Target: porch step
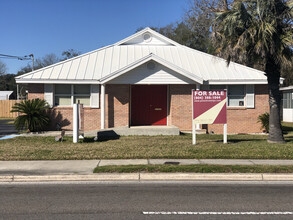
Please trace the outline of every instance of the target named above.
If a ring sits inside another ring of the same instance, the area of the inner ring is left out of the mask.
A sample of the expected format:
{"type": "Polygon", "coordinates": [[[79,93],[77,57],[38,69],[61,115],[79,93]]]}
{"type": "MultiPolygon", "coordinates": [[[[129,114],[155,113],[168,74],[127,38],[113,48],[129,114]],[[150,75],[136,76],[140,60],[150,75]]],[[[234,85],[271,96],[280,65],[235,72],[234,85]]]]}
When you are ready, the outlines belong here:
{"type": "Polygon", "coordinates": [[[207,134],[207,130],[205,129],[196,129],[196,134],[207,134]]]}
{"type": "Polygon", "coordinates": [[[98,131],[98,137],[109,137],[117,135],[117,136],[121,136],[140,135],[146,135],[150,136],[163,135],[179,135],[180,133],[179,128],[175,126],[135,126],[131,127],[122,127],[107,129],[105,129],[98,131]]]}

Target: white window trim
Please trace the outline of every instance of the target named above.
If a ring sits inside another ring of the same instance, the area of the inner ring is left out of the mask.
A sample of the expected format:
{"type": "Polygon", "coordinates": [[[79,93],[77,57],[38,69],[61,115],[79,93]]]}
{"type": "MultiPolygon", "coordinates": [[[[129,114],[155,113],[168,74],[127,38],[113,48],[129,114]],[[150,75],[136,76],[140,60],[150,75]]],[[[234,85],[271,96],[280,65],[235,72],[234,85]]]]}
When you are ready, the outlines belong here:
{"type": "Polygon", "coordinates": [[[227,107],[232,108],[247,108],[246,95],[246,85],[242,85],[244,86],[244,94],[242,95],[229,95],[229,85],[226,85],[227,93],[227,107]],[[244,96],[243,99],[244,103],[243,106],[230,106],[228,105],[229,101],[229,97],[236,97],[238,96],[244,96]]]}
{"type": "MultiPolygon", "coordinates": [[[[248,86],[244,84],[240,84],[244,86],[244,105],[242,106],[229,106],[229,97],[242,96],[240,95],[228,95],[229,93],[229,85],[225,85],[225,88],[227,92],[227,107],[232,108],[244,108],[249,109],[252,107],[247,107],[247,97],[246,86],[248,86]]],[[[210,89],[210,86],[213,86],[211,85],[210,84],[208,88],[210,89]]],[[[254,94],[255,96],[255,91],[254,94]]]]}
{"type": "MultiPolygon", "coordinates": [[[[74,97],[77,96],[85,97],[89,96],[91,102],[91,86],[92,85],[88,84],[90,88],[90,93],[88,94],[74,94],[74,85],[76,84],[71,84],[71,92],[70,96],[69,94],[57,94],[56,96],[55,90],[55,86],[54,84],[53,91],[53,99],[54,107],[73,107],[74,101],[74,97]],[[66,96],[71,97],[71,104],[69,105],[55,105],[55,97],[58,96],[66,96]]],[[[90,105],[86,106],[83,107],[91,107],[91,103],[90,101],[90,105]]],[[[93,108],[95,108],[94,106],[93,108]]]]}

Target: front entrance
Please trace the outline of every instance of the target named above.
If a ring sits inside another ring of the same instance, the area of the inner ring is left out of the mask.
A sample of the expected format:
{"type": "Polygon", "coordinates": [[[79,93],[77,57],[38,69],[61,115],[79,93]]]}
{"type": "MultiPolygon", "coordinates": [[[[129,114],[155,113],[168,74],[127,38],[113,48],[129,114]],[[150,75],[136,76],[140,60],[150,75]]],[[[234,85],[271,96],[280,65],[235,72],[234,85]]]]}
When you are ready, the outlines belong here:
{"type": "Polygon", "coordinates": [[[167,125],[167,85],[132,85],[131,88],[131,125],[167,125]]]}

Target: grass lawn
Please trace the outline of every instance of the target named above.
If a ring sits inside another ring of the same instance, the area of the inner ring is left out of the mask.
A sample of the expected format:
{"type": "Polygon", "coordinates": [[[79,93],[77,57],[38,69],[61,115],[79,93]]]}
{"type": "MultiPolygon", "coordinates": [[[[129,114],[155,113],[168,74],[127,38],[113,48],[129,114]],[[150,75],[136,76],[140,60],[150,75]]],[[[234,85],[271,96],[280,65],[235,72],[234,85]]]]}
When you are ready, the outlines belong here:
{"type": "Polygon", "coordinates": [[[210,158],[235,159],[293,159],[293,133],[286,134],[286,144],[267,144],[267,135],[232,135],[228,136],[228,144],[223,144],[222,139],[223,135],[197,135],[197,145],[191,145],[192,139],[191,134],[187,134],[178,136],[136,136],[120,137],[120,139],[97,142],[93,142],[93,138],[86,138],[82,143],[72,144],[72,137],[66,137],[63,142],[55,142],[54,137],[17,137],[12,139],[0,140],[0,160],[47,160],[92,159],[112,159],[143,158],[210,158]]]}
{"type": "Polygon", "coordinates": [[[97,167],[94,169],[94,173],[130,173],[139,172],[152,173],[161,172],[166,173],[170,172],[175,173],[173,172],[196,173],[293,173],[293,166],[289,166],[255,165],[246,165],[248,166],[240,165],[208,165],[202,164],[200,165],[138,165],[116,166],[107,166],[97,167]]]}

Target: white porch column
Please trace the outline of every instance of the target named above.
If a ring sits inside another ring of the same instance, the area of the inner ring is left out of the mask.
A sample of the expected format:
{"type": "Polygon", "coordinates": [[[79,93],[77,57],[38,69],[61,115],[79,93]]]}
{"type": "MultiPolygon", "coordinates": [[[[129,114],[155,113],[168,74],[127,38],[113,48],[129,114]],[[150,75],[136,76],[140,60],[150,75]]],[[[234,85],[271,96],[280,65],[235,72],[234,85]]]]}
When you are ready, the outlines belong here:
{"type": "MultiPolygon", "coordinates": [[[[196,90],[200,90],[200,84],[196,84],[196,90]]],[[[200,124],[196,124],[196,130],[200,130],[200,124]]]]}
{"type": "Polygon", "coordinates": [[[104,84],[102,84],[101,87],[101,129],[105,129],[105,89],[106,85],[104,84]]]}

